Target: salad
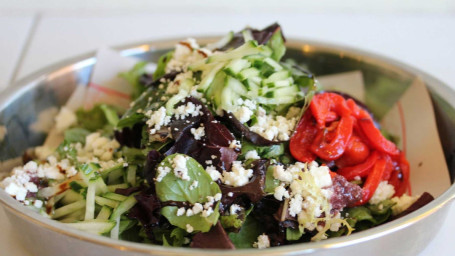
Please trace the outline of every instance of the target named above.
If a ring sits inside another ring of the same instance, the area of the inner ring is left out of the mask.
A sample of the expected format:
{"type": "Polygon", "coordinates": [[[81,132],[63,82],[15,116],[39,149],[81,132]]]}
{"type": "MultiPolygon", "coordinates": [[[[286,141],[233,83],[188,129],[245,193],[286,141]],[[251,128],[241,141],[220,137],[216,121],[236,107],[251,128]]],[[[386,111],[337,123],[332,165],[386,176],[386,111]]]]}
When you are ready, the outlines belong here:
{"type": "Polygon", "coordinates": [[[282,59],[286,50],[280,25],[274,24],[262,30],[247,28],[237,33],[231,33],[216,43],[201,46],[193,39],[183,40],[160,58],[153,73],[146,73],[146,63],[140,62],[131,70],[119,75],[128,81],[133,90],[129,109],[99,103],[89,110],[81,109],[73,111],[63,106],[56,117],[55,129],[62,135],[63,140],[57,148],[38,147],[24,157],[24,166],[16,167],[0,184],[5,191],[23,204],[49,218],[62,222],[69,227],[117,239],[167,246],[224,249],[268,247],[321,240],[346,235],[373,227],[405,215],[432,200],[432,196],[426,193],[419,197],[411,197],[409,164],[403,152],[384,135],[367,107],[348,95],[320,90],[314,76],[294,62],[282,59]]]}

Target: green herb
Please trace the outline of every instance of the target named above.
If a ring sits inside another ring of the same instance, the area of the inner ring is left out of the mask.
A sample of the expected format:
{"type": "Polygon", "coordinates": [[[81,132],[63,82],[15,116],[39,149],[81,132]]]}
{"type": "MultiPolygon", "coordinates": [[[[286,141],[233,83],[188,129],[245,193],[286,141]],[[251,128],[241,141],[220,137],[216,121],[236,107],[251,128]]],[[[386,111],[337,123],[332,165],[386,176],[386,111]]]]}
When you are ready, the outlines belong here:
{"type": "MultiPolygon", "coordinates": [[[[211,177],[206,173],[204,169],[197,161],[190,157],[185,156],[186,160],[186,166],[188,170],[188,175],[191,180],[184,180],[175,176],[173,168],[173,160],[178,154],[174,154],[167,157],[160,163],[159,167],[168,168],[172,170],[160,181],[155,182],[156,193],[161,202],[172,201],[187,202],[192,205],[196,203],[204,203],[208,201],[207,196],[214,196],[221,191],[218,185],[212,181],[211,177]],[[190,189],[190,188],[196,180],[198,185],[190,189]]],[[[219,214],[219,203],[217,203],[213,213],[207,217],[204,217],[200,214],[189,216],[183,215],[177,216],[178,207],[172,206],[166,206],[161,210],[161,214],[167,218],[172,225],[185,229],[187,224],[191,225],[194,229],[194,231],[199,231],[206,232],[210,230],[211,226],[215,225],[218,220],[219,214]]]]}
{"type": "Polygon", "coordinates": [[[243,225],[238,233],[231,232],[229,235],[230,240],[232,241],[236,248],[251,248],[253,247],[253,243],[257,241],[257,237],[263,233],[263,225],[259,222],[253,217],[248,215],[243,225]]]}

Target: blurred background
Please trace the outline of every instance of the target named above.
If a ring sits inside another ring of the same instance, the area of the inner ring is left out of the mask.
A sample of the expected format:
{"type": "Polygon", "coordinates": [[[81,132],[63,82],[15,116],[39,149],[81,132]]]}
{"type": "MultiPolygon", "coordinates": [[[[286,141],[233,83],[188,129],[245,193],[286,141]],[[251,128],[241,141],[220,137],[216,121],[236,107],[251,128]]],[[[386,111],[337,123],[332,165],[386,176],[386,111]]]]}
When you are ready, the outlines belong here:
{"type": "MultiPolygon", "coordinates": [[[[261,28],[274,22],[280,22],[287,38],[294,38],[316,40],[362,49],[392,58],[426,71],[455,89],[455,0],[391,0],[375,1],[353,0],[319,0],[315,1],[287,0],[276,1],[268,0],[191,1],[177,0],[155,1],[137,0],[133,1],[115,0],[106,1],[96,0],[40,0],[18,0],[12,1],[0,0],[0,91],[32,73],[65,59],[89,52],[103,46],[111,46],[169,38],[204,35],[222,35],[231,30],[237,31],[246,26],[261,28]]],[[[455,226],[455,221],[449,218],[443,229],[422,255],[452,255],[455,247],[449,240],[455,226]]],[[[0,246],[2,255],[28,255],[8,235],[8,229],[13,228],[2,224],[7,229],[0,233],[0,246]]],[[[451,212],[455,214],[455,207],[451,212]]]]}

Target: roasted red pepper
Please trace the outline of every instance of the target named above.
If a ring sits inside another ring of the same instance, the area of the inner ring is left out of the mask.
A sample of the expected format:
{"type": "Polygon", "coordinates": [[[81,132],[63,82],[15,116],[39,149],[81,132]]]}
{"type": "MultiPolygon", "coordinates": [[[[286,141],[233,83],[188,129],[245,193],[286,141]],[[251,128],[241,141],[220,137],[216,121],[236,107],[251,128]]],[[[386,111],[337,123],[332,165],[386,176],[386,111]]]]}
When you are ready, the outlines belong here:
{"type": "Polygon", "coordinates": [[[338,168],[343,168],[349,166],[354,166],[363,163],[367,158],[370,154],[370,150],[368,146],[356,135],[353,134],[350,139],[344,153],[340,158],[335,161],[337,167],[338,165],[338,168]]]}
{"type": "Polygon", "coordinates": [[[345,100],[342,96],[335,93],[323,93],[315,95],[308,110],[304,115],[290,141],[290,151],[295,158],[300,161],[309,162],[318,158],[334,165],[338,168],[337,173],[343,176],[348,180],[352,180],[357,176],[364,179],[363,190],[363,198],[357,205],[365,204],[373,195],[380,182],[386,180],[395,187],[395,195],[400,196],[407,191],[410,191],[409,176],[409,164],[403,154],[394,144],[386,139],[375,125],[372,117],[368,111],[359,106],[351,99],[345,100]]]}
{"type": "Polygon", "coordinates": [[[367,137],[371,145],[376,149],[382,152],[389,154],[393,156],[396,156],[400,154],[400,152],[396,146],[395,144],[388,140],[381,134],[380,130],[376,128],[372,119],[364,118],[358,120],[358,123],[365,136],[367,137]]]}
{"type": "Polygon", "coordinates": [[[322,159],[330,161],[331,160],[335,160],[339,158],[343,154],[345,150],[349,140],[352,134],[353,125],[353,121],[350,116],[343,116],[338,124],[334,137],[328,140],[326,134],[328,133],[324,130],[319,130],[319,131],[310,148],[312,152],[322,159]]]}
{"type": "Polygon", "coordinates": [[[310,147],[315,137],[318,130],[314,119],[310,111],[306,111],[297,126],[295,134],[291,137],[289,146],[291,154],[299,161],[304,162],[310,162],[316,160],[316,156],[312,151],[311,153],[310,147]]]}
{"type": "Polygon", "coordinates": [[[358,165],[344,168],[338,169],[337,173],[343,176],[349,181],[354,180],[356,176],[363,178],[367,176],[369,174],[370,170],[374,165],[377,162],[379,155],[375,150],[366,160],[366,161],[358,165]]]}
{"type": "Polygon", "coordinates": [[[363,195],[362,199],[359,203],[359,205],[363,204],[369,201],[370,199],[373,195],[382,179],[382,177],[385,171],[387,166],[387,162],[386,159],[382,158],[377,161],[376,162],[373,168],[367,178],[364,184],[362,189],[363,191],[363,195]]]}

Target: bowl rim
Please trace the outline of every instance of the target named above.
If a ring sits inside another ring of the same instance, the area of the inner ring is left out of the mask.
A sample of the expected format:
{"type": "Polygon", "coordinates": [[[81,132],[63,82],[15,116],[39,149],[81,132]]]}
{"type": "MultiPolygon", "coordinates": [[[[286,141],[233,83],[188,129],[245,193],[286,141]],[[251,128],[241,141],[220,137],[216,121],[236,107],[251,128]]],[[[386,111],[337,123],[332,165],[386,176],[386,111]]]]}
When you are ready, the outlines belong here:
{"type": "MultiPolygon", "coordinates": [[[[418,210],[391,222],[348,236],[333,238],[317,242],[304,243],[270,248],[266,250],[248,249],[237,249],[235,254],[244,255],[248,254],[257,255],[301,254],[344,247],[368,241],[398,231],[416,223],[428,217],[450,203],[455,197],[455,184],[452,184],[447,190],[433,201],[418,210]]],[[[70,229],[62,223],[47,218],[25,207],[10,196],[0,188],[0,201],[4,208],[18,216],[41,227],[63,235],[119,250],[131,252],[168,255],[210,255],[215,253],[219,255],[231,255],[232,251],[222,250],[166,247],[112,239],[107,237],[87,233],[74,229],[70,229]]],[[[455,91],[446,84],[425,72],[399,61],[370,52],[346,46],[311,40],[304,40],[291,38],[286,41],[287,47],[297,49],[304,47],[309,51],[342,54],[374,65],[394,69],[394,71],[404,72],[420,78],[435,92],[455,109],[455,91]]],[[[5,89],[0,95],[0,111],[29,89],[36,86],[50,74],[56,75],[60,72],[65,72],[70,68],[76,69],[96,63],[95,50],[48,66],[29,75],[5,89]]],[[[184,37],[145,41],[121,45],[113,48],[120,51],[122,55],[127,56],[137,53],[143,53],[151,51],[170,48],[184,37]]],[[[197,41],[203,43],[213,41],[220,37],[209,36],[211,37],[196,37],[197,41]]]]}

